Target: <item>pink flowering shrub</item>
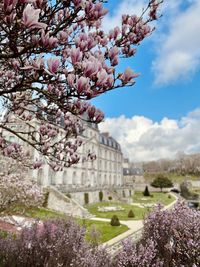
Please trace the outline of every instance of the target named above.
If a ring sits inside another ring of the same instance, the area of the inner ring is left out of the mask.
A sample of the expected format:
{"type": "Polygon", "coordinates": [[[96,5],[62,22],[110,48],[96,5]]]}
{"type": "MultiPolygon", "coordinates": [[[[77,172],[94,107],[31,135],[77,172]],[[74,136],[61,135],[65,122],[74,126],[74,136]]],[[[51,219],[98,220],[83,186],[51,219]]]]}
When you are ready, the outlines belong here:
{"type": "Polygon", "coordinates": [[[116,258],[117,258],[116,266],[121,267],[162,267],[196,267],[200,266],[200,212],[190,209],[185,202],[178,202],[173,209],[161,211],[161,206],[159,206],[151,213],[147,217],[144,221],[144,228],[142,238],[138,245],[133,245],[131,240],[124,242],[123,249],[116,258]]]}
{"type": "Polygon", "coordinates": [[[86,243],[84,238],[85,234],[85,230],[73,222],[71,221],[52,220],[44,222],[42,225],[34,225],[32,228],[23,230],[20,236],[5,238],[0,237],[0,266],[5,267],[44,267],[42,266],[55,267],[59,266],[66,267],[100,267],[104,266],[107,267],[111,266],[111,260],[104,249],[99,249],[96,247],[91,246],[86,243]]]}
{"type": "Polygon", "coordinates": [[[199,211],[195,211],[188,208],[186,204],[182,203],[178,203],[172,210],[163,211],[159,207],[149,215],[144,222],[144,229],[141,240],[137,244],[133,244],[132,239],[124,240],[122,249],[116,256],[108,255],[105,250],[96,246],[87,244],[84,239],[85,233],[84,229],[70,221],[61,221],[53,220],[47,221],[42,224],[34,225],[32,228],[23,230],[21,235],[14,237],[0,237],[0,266],[5,267],[28,267],[45,266],[52,267],[57,266],[70,267],[68,266],[77,267],[138,267],[200,267],[200,255],[199,251],[200,245],[200,215],[199,211]]]}
{"type": "Polygon", "coordinates": [[[12,206],[19,205],[28,206],[26,207],[35,206],[41,206],[43,202],[43,193],[41,188],[34,182],[29,179],[25,179],[24,177],[20,177],[19,175],[9,174],[11,175],[0,176],[0,211],[11,207],[12,206]]]}
{"type": "MultiPolygon", "coordinates": [[[[58,1],[50,0],[1,0],[0,5],[0,23],[1,27],[0,42],[0,99],[4,109],[4,115],[0,122],[0,127],[3,132],[8,132],[22,142],[27,144],[45,158],[54,170],[60,170],[63,166],[67,167],[78,162],[80,158],[78,150],[82,142],[76,138],[84,129],[80,118],[95,123],[101,122],[104,117],[102,112],[87,101],[108,91],[121,87],[134,85],[137,74],[128,67],[121,74],[116,69],[122,59],[134,56],[138,45],[155,30],[151,26],[151,22],[158,18],[158,9],[162,0],[149,0],[147,7],[141,16],[123,14],[121,27],[115,27],[108,32],[104,31],[101,25],[104,16],[109,12],[103,7],[104,0],[62,0],[58,1]],[[17,121],[24,126],[21,128],[12,128],[12,123],[17,121]]],[[[23,149],[20,145],[13,142],[8,142],[2,132],[0,136],[0,149],[4,155],[14,158],[21,157],[23,149]]],[[[33,162],[34,169],[40,167],[42,162],[33,162]]],[[[91,153],[87,154],[86,159],[91,159],[91,153]]]]}
{"type": "Polygon", "coordinates": [[[131,240],[132,239],[129,239],[124,242],[123,243],[123,249],[116,257],[114,266],[117,267],[163,267],[163,261],[158,257],[157,252],[157,250],[154,241],[150,239],[148,239],[145,245],[140,244],[134,245],[131,240]]]}
{"type": "Polygon", "coordinates": [[[144,224],[143,243],[150,239],[154,241],[157,252],[156,256],[163,260],[165,265],[163,266],[172,266],[170,267],[184,266],[191,267],[200,266],[200,211],[196,211],[189,208],[186,203],[182,202],[178,202],[173,209],[169,210],[162,211],[160,206],[152,213],[145,219],[144,224]]]}

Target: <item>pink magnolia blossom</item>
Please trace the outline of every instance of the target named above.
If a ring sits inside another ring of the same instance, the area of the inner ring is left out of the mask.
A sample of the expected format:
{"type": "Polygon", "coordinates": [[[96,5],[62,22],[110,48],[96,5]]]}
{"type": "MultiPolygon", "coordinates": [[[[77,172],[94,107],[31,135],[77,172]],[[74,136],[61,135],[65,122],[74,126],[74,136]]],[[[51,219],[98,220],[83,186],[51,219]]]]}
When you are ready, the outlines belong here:
{"type": "Polygon", "coordinates": [[[98,64],[95,60],[93,61],[88,61],[84,63],[84,73],[86,77],[92,77],[93,75],[97,73],[98,69],[98,64]]]}
{"type": "Polygon", "coordinates": [[[50,58],[50,60],[49,58],[47,62],[48,68],[48,69],[51,75],[55,75],[57,72],[60,64],[60,60],[57,58],[50,58]]]}
{"type": "Polygon", "coordinates": [[[70,55],[71,57],[72,64],[76,64],[76,63],[81,61],[82,57],[82,51],[81,53],[80,48],[72,48],[71,51],[70,55]]]}
{"type": "Polygon", "coordinates": [[[111,48],[108,53],[109,57],[111,60],[117,56],[118,56],[119,52],[119,49],[115,46],[111,48]]]}
{"type": "Polygon", "coordinates": [[[84,77],[80,77],[77,82],[77,90],[78,94],[80,94],[84,91],[88,91],[90,89],[89,80],[89,79],[84,77]]]}
{"type": "Polygon", "coordinates": [[[58,43],[58,39],[56,38],[51,36],[50,38],[49,33],[48,31],[45,35],[45,33],[46,32],[42,31],[41,40],[42,44],[46,47],[50,48],[54,48],[56,47],[58,43]]]}
{"type": "Polygon", "coordinates": [[[4,9],[6,13],[11,13],[12,9],[14,8],[18,1],[19,0],[5,0],[3,1],[4,3],[4,9]]]}
{"type": "Polygon", "coordinates": [[[35,169],[39,169],[43,164],[43,161],[41,160],[36,160],[33,164],[33,168],[35,169]]]}
{"type": "Polygon", "coordinates": [[[24,10],[23,13],[23,23],[26,27],[30,28],[34,28],[45,29],[47,26],[47,24],[40,22],[38,22],[39,18],[39,15],[41,10],[39,9],[34,9],[32,5],[30,4],[28,4],[24,10]]]}
{"type": "Polygon", "coordinates": [[[67,32],[63,31],[61,31],[58,33],[58,37],[59,41],[64,42],[66,42],[68,38],[68,36],[67,32]]]}
{"type": "Polygon", "coordinates": [[[127,68],[123,74],[122,74],[120,78],[124,84],[126,84],[132,80],[134,78],[138,77],[139,75],[133,72],[133,70],[129,68],[127,68]]]}
{"type": "Polygon", "coordinates": [[[42,58],[38,58],[34,60],[32,64],[34,69],[36,70],[40,70],[44,68],[44,59],[42,58]]]}
{"type": "Polygon", "coordinates": [[[108,76],[108,75],[105,69],[102,69],[97,75],[98,78],[97,83],[98,86],[104,86],[106,83],[108,76]]]}
{"type": "Polygon", "coordinates": [[[68,74],[67,77],[67,81],[70,87],[71,85],[71,87],[74,86],[75,75],[73,74],[68,74]]]}

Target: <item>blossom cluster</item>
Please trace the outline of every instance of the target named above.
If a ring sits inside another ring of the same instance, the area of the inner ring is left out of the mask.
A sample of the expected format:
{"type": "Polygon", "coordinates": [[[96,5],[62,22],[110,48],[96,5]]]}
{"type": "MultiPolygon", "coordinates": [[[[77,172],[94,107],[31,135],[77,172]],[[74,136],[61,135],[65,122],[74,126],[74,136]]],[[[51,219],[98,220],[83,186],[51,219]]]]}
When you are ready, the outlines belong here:
{"type": "Polygon", "coordinates": [[[28,266],[32,267],[39,266],[47,266],[51,267],[60,266],[66,267],[69,266],[76,267],[80,266],[87,267],[102,267],[100,266],[110,267],[111,259],[104,249],[99,249],[88,244],[85,240],[85,229],[71,221],[59,220],[48,220],[40,224],[35,224],[29,229],[23,229],[21,235],[14,238],[10,237],[5,239],[0,236],[0,262],[1,266],[6,266],[13,267],[18,266],[23,267],[28,266]]]}
{"type": "MultiPolygon", "coordinates": [[[[48,0],[3,0],[0,4],[0,17],[1,31],[0,40],[0,97],[7,112],[3,122],[0,122],[0,128],[11,131],[8,124],[10,114],[14,114],[16,118],[24,122],[29,130],[25,134],[16,132],[18,138],[26,142],[51,161],[62,162],[64,156],[57,157],[58,153],[66,155],[67,145],[63,138],[67,140],[81,132],[79,119],[83,117],[94,123],[100,123],[104,117],[101,111],[90,105],[87,101],[108,91],[121,87],[134,85],[137,74],[129,68],[125,69],[122,73],[117,73],[117,67],[123,58],[134,56],[136,52],[136,48],[144,38],[150,35],[153,30],[150,25],[151,21],[158,19],[157,11],[162,0],[150,0],[146,9],[147,17],[143,13],[140,17],[124,14],[122,18],[121,27],[116,27],[108,32],[104,32],[101,26],[102,19],[108,12],[103,5],[104,0],[64,0],[58,1],[48,0]],[[36,120],[42,127],[37,127],[34,123],[36,120]],[[60,141],[56,139],[62,134],[60,141]],[[66,133],[63,135],[63,128],[66,133]],[[44,147],[44,138],[46,143],[44,147]]],[[[67,160],[69,165],[77,162],[78,157],[74,155],[73,159],[67,160]]]]}
{"type": "Polygon", "coordinates": [[[0,265],[12,267],[19,266],[28,266],[32,267],[39,266],[45,266],[45,264],[50,267],[59,266],[67,267],[69,266],[76,267],[80,266],[87,267],[178,267],[198,267],[200,263],[199,251],[200,243],[200,212],[189,209],[185,203],[178,202],[172,210],[163,211],[159,205],[152,213],[150,213],[144,221],[144,229],[141,240],[136,244],[130,239],[124,241],[122,250],[118,252],[116,256],[113,257],[107,253],[105,248],[99,247],[94,244],[88,244],[85,240],[85,230],[71,221],[48,220],[39,224],[35,224],[31,229],[23,229],[21,235],[14,237],[10,237],[4,238],[0,236],[0,265]]]}
{"type": "Polygon", "coordinates": [[[28,206],[26,207],[35,206],[41,206],[43,201],[43,193],[41,188],[34,182],[24,178],[18,175],[10,174],[11,175],[6,175],[2,174],[4,175],[0,175],[0,211],[4,210],[13,206],[19,205],[28,206]]]}

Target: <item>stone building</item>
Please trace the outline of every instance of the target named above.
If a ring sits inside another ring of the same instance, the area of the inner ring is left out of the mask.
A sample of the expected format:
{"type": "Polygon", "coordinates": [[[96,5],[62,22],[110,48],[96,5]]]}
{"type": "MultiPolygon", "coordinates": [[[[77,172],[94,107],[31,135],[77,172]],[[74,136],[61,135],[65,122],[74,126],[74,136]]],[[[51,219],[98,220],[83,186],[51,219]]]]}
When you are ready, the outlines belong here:
{"type": "MultiPolygon", "coordinates": [[[[123,182],[123,155],[119,143],[107,133],[101,133],[96,124],[86,123],[84,133],[79,137],[83,140],[83,144],[80,148],[79,152],[82,156],[89,150],[96,154],[96,160],[92,161],[81,161],[77,164],[58,172],[54,172],[50,166],[46,164],[40,169],[30,171],[29,176],[31,179],[35,180],[44,187],[54,187],[83,206],[87,202],[91,203],[99,201],[99,192],[103,191],[104,200],[107,200],[111,195],[113,199],[118,199],[122,197],[129,197],[132,193],[129,186],[123,182]]],[[[18,138],[10,133],[4,131],[3,133],[9,141],[21,142],[18,138]]],[[[13,129],[21,127],[23,130],[23,122],[16,122],[11,119],[11,128],[13,129]]],[[[32,150],[31,152],[34,158],[38,158],[39,156],[36,151],[32,150]]],[[[27,146],[30,151],[32,149],[27,146]]]]}

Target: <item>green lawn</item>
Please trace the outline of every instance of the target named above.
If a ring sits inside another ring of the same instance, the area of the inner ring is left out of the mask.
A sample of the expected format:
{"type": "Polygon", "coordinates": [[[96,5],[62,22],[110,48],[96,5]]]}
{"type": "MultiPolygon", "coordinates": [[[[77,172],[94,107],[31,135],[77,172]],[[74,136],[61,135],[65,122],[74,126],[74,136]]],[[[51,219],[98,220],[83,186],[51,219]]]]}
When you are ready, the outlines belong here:
{"type": "Polygon", "coordinates": [[[5,212],[3,212],[7,214],[8,215],[19,215],[27,217],[35,218],[38,219],[45,220],[53,218],[66,218],[67,220],[68,216],[66,214],[54,211],[49,210],[44,208],[29,207],[20,206],[16,206],[11,208],[5,212]]]}
{"type": "Polygon", "coordinates": [[[86,240],[91,241],[92,241],[92,236],[93,236],[92,232],[94,232],[94,228],[98,233],[97,236],[98,236],[97,241],[101,243],[105,242],[128,230],[128,227],[124,225],[116,226],[111,226],[109,222],[104,222],[88,220],[81,221],[79,221],[82,225],[86,226],[86,240]]]}
{"type": "Polygon", "coordinates": [[[171,196],[169,199],[169,195],[168,193],[154,192],[150,192],[151,196],[149,197],[144,197],[142,192],[135,192],[133,196],[133,202],[137,203],[146,204],[153,204],[160,203],[164,205],[168,205],[169,204],[175,200],[175,197],[171,196]],[[154,197],[151,197],[152,196],[154,197]]]}
{"type": "MultiPolygon", "coordinates": [[[[92,234],[91,233],[95,226],[95,231],[99,232],[98,237],[98,242],[103,243],[128,230],[128,227],[124,225],[118,226],[120,227],[115,227],[111,226],[109,222],[105,222],[93,221],[86,219],[83,220],[81,219],[74,218],[75,221],[80,224],[86,227],[86,240],[91,241],[92,234]]],[[[32,218],[36,218],[41,220],[54,219],[70,219],[68,218],[70,217],[65,214],[58,212],[49,210],[42,208],[28,208],[20,206],[17,206],[5,212],[1,215],[19,215],[32,218]]],[[[5,233],[0,231],[0,235],[4,235],[5,233]]]]}
{"type": "Polygon", "coordinates": [[[117,215],[120,220],[128,220],[132,219],[137,220],[143,219],[145,214],[149,211],[147,208],[142,208],[138,207],[128,204],[116,202],[99,202],[101,203],[90,204],[85,206],[91,214],[95,215],[96,217],[105,218],[111,219],[113,215],[117,215]],[[119,206],[125,209],[122,211],[110,211],[104,212],[98,211],[98,207],[102,207],[105,206],[119,206]],[[135,217],[133,218],[128,218],[128,212],[132,209],[135,215],[135,217]]]}

